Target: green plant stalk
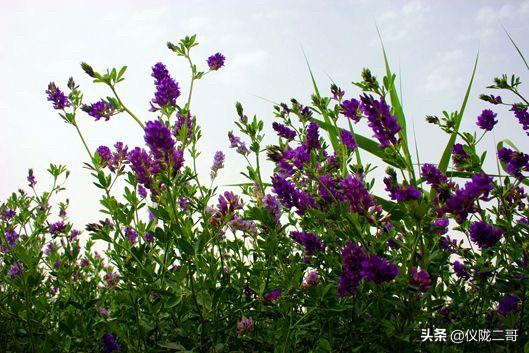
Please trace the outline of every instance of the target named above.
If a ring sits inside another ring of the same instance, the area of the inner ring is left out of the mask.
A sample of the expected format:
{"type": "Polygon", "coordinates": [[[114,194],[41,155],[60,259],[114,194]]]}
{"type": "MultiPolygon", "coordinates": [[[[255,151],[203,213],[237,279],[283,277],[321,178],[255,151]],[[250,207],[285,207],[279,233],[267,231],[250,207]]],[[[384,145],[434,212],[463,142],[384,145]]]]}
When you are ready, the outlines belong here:
{"type": "Polygon", "coordinates": [[[115,97],[118,101],[121,107],[138,123],[143,130],[145,127],[145,126],[138,117],[125,106],[118,95],[113,85],[109,85],[115,97]]]}

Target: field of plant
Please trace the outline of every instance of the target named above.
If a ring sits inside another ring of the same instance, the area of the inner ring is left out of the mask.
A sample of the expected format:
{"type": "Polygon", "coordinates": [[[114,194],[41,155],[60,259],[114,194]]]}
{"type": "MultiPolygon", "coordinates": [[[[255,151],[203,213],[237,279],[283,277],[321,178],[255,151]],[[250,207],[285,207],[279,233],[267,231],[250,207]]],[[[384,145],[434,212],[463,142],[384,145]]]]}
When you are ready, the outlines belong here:
{"type": "Polygon", "coordinates": [[[61,84],[51,82],[44,93],[51,106],[80,138],[84,164],[94,183],[85,187],[99,193],[101,210],[96,222],[77,230],[68,216],[68,202],[59,201],[70,174],[65,166],[51,164],[47,176],[30,168],[25,186],[0,203],[0,352],[492,352],[528,352],[529,323],[529,201],[527,196],[529,155],[517,149],[515,142],[500,137],[495,151],[481,149],[480,141],[499,122],[495,108],[506,104],[512,114],[501,119],[529,133],[529,104],[517,75],[506,74],[493,79],[490,87],[480,87],[480,98],[491,105],[478,116],[467,116],[465,108],[475,94],[471,89],[478,62],[477,58],[459,109],[426,117],[426,123],[435,124],[446,139],[435,162],[422,161],[399,97],[398,81],[384,50],[385,72],[362,70],[350,87],[319,86],[307,62],[313,96],[270,106],[274,119],[260,119],[236,102],[233,131],[226,131],[229,150],[215,152],[208,179],[198,175],[196,162],[200,157],[201,117],[193,114],[192,95],[202,79],[215,80],[215,73],[231,63],[220,52],[198,60],[192,55],[198,39],[193,35],[167,45],[176,57],[189,63],[191,82],[186,93],[161,61],[151,66],[155,93],[147,102],[151,112],[133,113],[118,93],[125,80],[127,67],[102,69],[83,62],[82,69],[106,96],[95,102],[87,102],[73,78],[61,84]],[[117,115],[135,120],[144,137],[144,146],[130,146],[124,136],[112,146],[91,147],[77,123],[88,115],[101,124],[117,115]],[[247,163],[239,167],[247,182],[231,186],[217,185],[217,176],[224,171],[225,153],[239,154],[247,163]],[[265,125],[276,133],[275,144],[264,144],[265,125]],[[476,121],[474,131],[460,131],[462,118],[476,121]],[[369,126],[371,137],[354,133],[359,125],[369,126]],[[39,186],[46,177],[54,182],[48,191],[39,186]],[[460,330],[466,335],[459,343],[452,334],[460,330]],[[265,164],[274,166],[272,176],[263,172],[265,164]],[[492,160],[495,170],[485,170],[492,160]]]}

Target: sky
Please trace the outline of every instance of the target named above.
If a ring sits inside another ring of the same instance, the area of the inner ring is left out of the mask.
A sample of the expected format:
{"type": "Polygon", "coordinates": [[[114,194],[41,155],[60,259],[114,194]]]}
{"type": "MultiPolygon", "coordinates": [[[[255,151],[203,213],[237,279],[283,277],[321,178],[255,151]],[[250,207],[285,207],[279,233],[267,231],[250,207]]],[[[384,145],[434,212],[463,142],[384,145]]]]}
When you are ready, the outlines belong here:
{"type": "MultiPolygon", "coordinates": [[[[219,180],[220,185],[233,183],[243,180],[239,173],[244,167],[236,152],[228,150],[227,132],[235,129],[235,102],[240,100],[249,116],[255,114],[264,121],[268,131],[273,121],[273,102],[283,102],[293,98],[308,104],[312,90],[303,51],[307,56],[322,91],[334,81],[345,90],[347,99],[359,94],[351,83],[359,80],[362,68],[369,67],[378,78],[383,77],[383,59],[376,25],[380,30],[393,70],[398,73],[404,109],[409,125],[415,128],[421,162],[437,163],[448,137],[424,121],[424,116],[459,109],[479,49],[479,62],[475,81],[462,125],[463,130],[475,130],[476,117],[488,105],[478,99],[479,93],[495,93],[486,89],[494,77],[504,73],[521,75],[522,83],[526,81],[528,71],[502,29],[502,23],[525,53],[529,53],[529,1],[366,1],[147,1],[133,0],[47,1],[0,1],[0,172],[0,200],[5,200],[12,191],[26,187],[27,168],[34,168],[40,192],[49,188],[51,177],[45,174],[49,163],[66,164],[71,172],[64,197],[70,198],[69,218],[79,227],[99,219],[99,191],[92,183],[92,178],[82,165],[87,155],[74,129],[62,121],[46,100],[44,92],[48,83],[52,81],[65,88],[68,77],[73,76],[83,92],[85,102],[92,102],[111,94],[106,87],[92,83],[78,65],[84,60],[101,72],[108,67],[128,65],[126,79],[117,89],[127,106],[145,121],[156,118],[147,105],[154,91],[150,68],[158,61],[164,62],[186,93],[189,85],[189,72],[185,62],[166,48],[166,41],[176,42],[185,35],[196,34],[200,44],[193,52],[195,62],[205,68],[207,56],[219,51],[226,56],[226,67],[198,82],[194,90],[192,109],[202,127],[201,154],[198,167],[201,175],[207,177],[214,152],[221,149],[227,153],[226,166],[219,180]]],[[[121,141],[132,147],[142,145],[142,132],[131,118],[123,114],[104,122],[80,115],[78,121],[91,149],[121,141]]],[[[509,110],[495,107],[499,122],[493,133],[484,138],[481,147],[489,151],[487,165],[494,165],[495,142],[508,137],[523,150],[529,147],[528,139],[509,110]]],[[[368,136],[373,133],[361,126],[358,131],[368,136]]],[[[514,98],[506,96],[504,100],[512,102],[514,98]]]]}

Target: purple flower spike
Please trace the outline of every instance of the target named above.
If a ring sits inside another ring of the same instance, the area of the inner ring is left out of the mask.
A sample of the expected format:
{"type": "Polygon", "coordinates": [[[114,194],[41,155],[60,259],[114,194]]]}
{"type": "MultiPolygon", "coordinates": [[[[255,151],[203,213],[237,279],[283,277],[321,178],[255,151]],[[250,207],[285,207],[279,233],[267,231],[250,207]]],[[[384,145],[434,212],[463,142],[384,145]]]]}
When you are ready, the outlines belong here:
{"type": "Polygon", "coordinates": [[[426,292],[431,286],[432,282],[428,273],[424,270],[418,271],[416,267],[411,269],[410,278],[410,284],[415,287],[418,287],[421,292],[426,292]]]}
{"type": "Polygon", "coordinates": [[[296,132],[283,124],[276,122],[272,123],[272,127],[280,137],[290,140],[294,139],[296,136],[296,132]]]}
{"type": "Polygon", "coordinates": [[[481,115],[478,116],[477,121],[477,125],[482,129],[490,132],[498,121],[494,119],[498,115],[489,109],[486,109],[482,111],[481,115]]]}
{"type": "Polygon", "coordinates": [[[362,268],[360,273],[366,282],[372,281],[376,284],[380,284],[384,282],[388,282],[392,280],[399,274],[399,270],[396,265],[392,263],[385,259],[379,257],[371,253],[367,258],[362,261],[362,268]]]}
{"type": "Polygon", "coordinates": [[[294,230],[291,234],[294,241],[303,246],[307,255],[311,255],[317,252],[320,252],[324,250],[324,244],[322,240],[317,236],[311,233],[295,231],[294,230]]]}
{"type": "Polygon", "coordinates": [[[178,84],[170,75],[168,71],[163,63],[158,63],[153,66],[152,71],[152,75],[155,79],[155,88],[156,86],[155,96],[151,102],[151,107],[150,111],[156,111],[168,106],[176,107],[176,100],[180,95],[180,89],[178,84]]]}
{"type": "Polygon", "coordinates": [[[223,67],[225,62],[225,58],[221,53],[217,53],[213,55],[212,55],[207,59],[207,63],[210,69],[210,70],[214,71],[218,70],[222,67],[223,67]]]}
{"type": "Polygon", "coordinates": [[[121,350],[115,338],[111,333],[107,332],[105,332],[102,338],[103,342],[103,353],[121,352],[121,350]]]}
{"type": "Polygon", "coordinates": [[[48,90],[44,91],[47,95],[47,100],[53,103],[53,108],[57,110],[61,110],[67,107],[71,107],[71,102],[69,100],[64,94],[55,84],[55,83],[51,82],[48,86],[48,90]]]}
{"type": "Polygon", "coordinates": [[[276,289],[272,291],[267,293],[263,296],[263,299],[265,303],[272,303],[282,295],[282,293],[281,289],[276,289]]]}
{"type": "Polygon", "coordinates": [[[9,270],[9,275],[11,279],[13,279],[22,275],[26,270],[26,269],[23,263],[21,262],[16,262],[12,264],[9,270]]]}
{"type": "Polygon", "coordinates": [[[504,232],[503,228],[496,227],[488,224],[483,221],[479,221],[473,223],[470,227],[470,239],[474,242],[481,248],[489,248],[495,245],[501,238],[504,232]]]}
{"type": "Polygon", "coordinates": [[[106,102],[103,100],[99,101],[94,103],[90,105],[83,105],[81,109],[89,115],[95,118],[96,122],[102,118],[103,118],[107,121],[114,115],[118,112],[111,102],[106,102]]]}
{"type": "Polygon", "coordinates": [[[217,175],[219,170],[223,168],[224,168],[225,154],[221,151],[217,151],[214,156],[212,168],[211,166],[211,173],[210,175],[213,180],[217,175]]]}
{"type": "Polygon", "coordinates": [[[516,312],[518,309],[518,305],[519,299],[517,296],[513,295],[507,295],[499,302],[498,309],[498,313],[503,316],[505,316],[511,312],[516,312]]]}
{"type": "Polygon", "coordinates": [[[352,133],[347,130],[342,130],[340,134],[340,138],[345,147],[350,151],[354,151],[358,146],[356,141],[352,133]]]}
{"type": "Polygon", "coordinates": [[[341,113],[348,118],[354,121],[354,122],[358,122],[360,118],[359,113],[360,103],[359,101],[355,99],[350,99],[352,100],[344,100],[340,106],[341,113]]]}
{"type": "Polygon", "coordinates": [[[514,113],[515,117],[517,118],[519,122],[522,126],[523,130],[529,135],[529,113],[527,107],[522,105],[513,105],[511,109],[514,113]]]}
{"type": "Polygon", "coordinates": [[[379,142],[382,149],[386,148],[393,144],[397,144],[397,134],[401,129],[395,116],[391,115],[390,106],[386,104],[385,100],[381,96],[380,100],[376,100],[373,96],[365,94],[361,98],[362,103],[361,108],[362,112],[366,115],[369,122],[368,125],[374,132],[374,136],[379,142]]]}

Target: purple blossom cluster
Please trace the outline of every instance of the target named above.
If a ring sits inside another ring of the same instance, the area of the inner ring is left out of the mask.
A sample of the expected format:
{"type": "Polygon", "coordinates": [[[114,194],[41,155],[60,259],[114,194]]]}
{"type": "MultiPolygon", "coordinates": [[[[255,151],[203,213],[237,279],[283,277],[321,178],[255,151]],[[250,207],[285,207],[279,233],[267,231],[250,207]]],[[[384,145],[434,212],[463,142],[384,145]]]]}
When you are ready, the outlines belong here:
{"type": "Polygon", "coordinates": [[[16,262],[12,264],[8,272],[9,275],[11,279],[13,279],[20,276],[25,272],[26,272],[26,268],[22,262],[16,262]]]}
{"type": "Polygon", "coordinates": [[[469,214],[477,212],[479,209],[475,202],[480,199],[486,200],[490,192],[494,187],[493,178],[483,173],[472,176],[471,181],[467,182],[463,188],[456,187],[455,192],[448,197],[445,204],[438,210],[442,213],[448,213],[452,214],[457,222],[461,223],[466,220],[469,214]]]}
{"type": "Polygon", "coordinates": [[[464,149],[463,145],[459,143],[455,143],[451,150],[452,156],[452,160],[456,169],[456,170],[461,171],[465,169],[465,165],[469,162],[470,157],[469,155],[464,149]]]}
{"type": "Polygon", "coordinates": [[[238,154],[246,155],[250,154],[250,150],[246,147],[246,144],[239,138],[241,137],[235,136],[231,130],[228,134],[228,136],[230,143],[230,148],[235,148],[238,154]]]}
{"type": "Polygon", "coordinates": [[[410,274],[410,284],[415,287],[416,287],[422,292],[426,292],[431,287],[432,283],[430,276],[425,270],[420,270],[420,271],[416,268],[415,267],[411,269],[410,274]]]}
{"type": "Polygon", "coordinates": [[[528,107],[523,105],[517,104],[511,106],[511,111],[513,111],[515,116],[518,120],[524,131],[529,135],[529,116],[528,107]]]}
{"type": "Polygon", "coordinates": [[[54,109],[58,110],[62,110],[67,107],[71,107],[71,103],[67,96],[55,85],[56,84],[52,82],[48,85],[48,89],[44,92],[47,94],[47,100],[51,102],[52,102],[53,106],[54,109]]]}
{"type": "Polygon", "coordinates": [[[469,234],[471,240],[476,243],[481,249],[493,247],[500,239],[505,231],[501,228],[493,226],[483,221],[473,222],[470,227],[469,234]]]}
{"type": "Polygon", "coordinates": [[[497,154],[500,161],[506,165],[506,171],[515,177],[520,180],[524,178],[522,172],[526,172],[529,171],[529,155],[522,152],[512,150],[504,147],[499,149],[497,154]]]}
{"type": "Polygon", "coordinates": [[[491,131],[498,121],[494,119],[498,115],[489,109],[486,109],[482,111],[482,113],[478,116],[477,121],[477,126],[486,131],[491,131]]]}
{"type": "Polygon", "coordinates": [[[394,279],[399,273],[399,269],[392,263],[374,254],[369,254],[360,246],[351,242],[347,242],[346,246],[342,250],[342,272],[339,278],[338,296],[342,297],[354,294],[362,278],[367,282],[373,282],[378,285],[384,282],[388,282],[394,279]]]}
{"type": "Polygon", "coordinates": [[[293,231],[291,234],[292,239],[299,244],[303,246],[307,255],[312,255],[315,253],[323,251],[325,247],[323,241],[319,237],[312,233],[307,232],[293,231]]]}
{"type": "Polygon", "coordinates": [[[107,102],[103,100],[98,101],[89,105],[83,105],[81,109],[89,115],[96,119],[94,121],[98,121],[103,118],[107,121],[114,115],[118,112],[111,102],[107,102]]]}
{"type": "Polygon", "coordinates": [[[316,203],[312,196],[304,191],[297,188],[291,181],[286,179],[279,174],[275,174],[272,178],[273,191],[277,196],[280,201],[285,208],[290,209],[294,207],[297,208],[297,213],[302,214],[310,208],[316,207],[316,203]]]}
{"type": "Polygon", "coordinates": [[[156,87],[155,96],[151,102],[151,111],[156,111],[161,109],[167,106],[176,107],[176,100],[180,95],[180,89],[178,84],[170,75],[165,65],[159,62],[153,66],[152,71],[152,76],[155,80],[155,89],[156,87]]]}
{"type": "Polygon", "coordinates": [[[225,56],[220,53],[216,53],[207,58],[207,62],[209,69],[213,71],[216,71],[223,67],[225,63],[225,56]]]}
{"type": "Polygon", "coordinates": [[[121,142],[116,142],[114,145],[114,151],[110,151],[112,150],[106,146],[100,146],[96,149],[96,153],[101,157],[102,166],[108,168],[112,171],[118,170],[121,165],[126,161],[128,153],[128,147],[121,142]]]}
{"type": "Polygon", "coordinates": [[[379,142],[381,148],[383,149],[389,147],[392,143],[394,146],[397,142],[397,134],[401,129],[395,116],[391,114],[389,104],[388,106],[383,97],[377,100],[371,95],[365,94],[361,96],[361,110],[368,120],[368,126],[374,131],[374,136],[379,142]]]}
{"type": "Polygon", "coordinates": [[[219,170],[223,168],[224,168],[224,166],[225,154],[221,151],[217,151],[214,156],[210,175],[213,180],[217,175],[219,170]]]}
{"type": "Polygon", "coordinates": [[[297,136],[296,131],[288,127],[283,124],[276,122],[272,123],[272,127],[276,132],[279,136],[287,140],[292,140],[297,136]]]}

